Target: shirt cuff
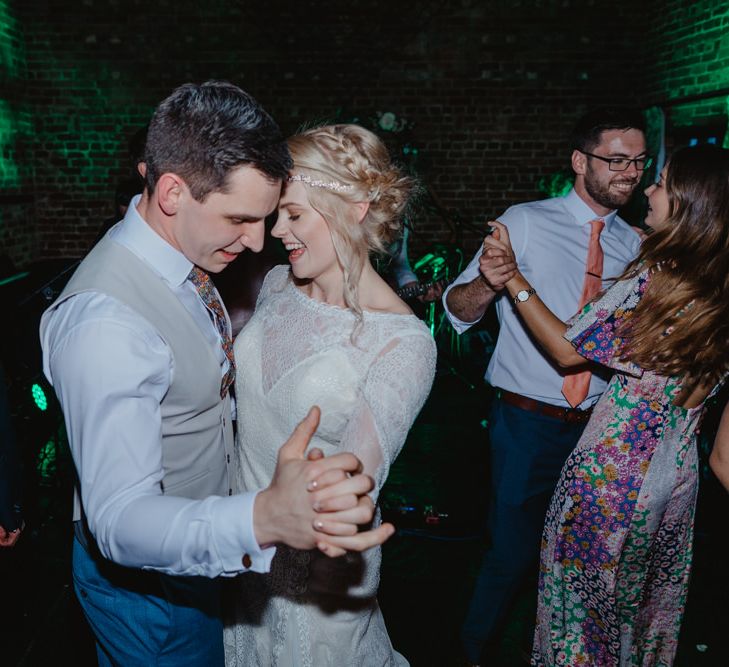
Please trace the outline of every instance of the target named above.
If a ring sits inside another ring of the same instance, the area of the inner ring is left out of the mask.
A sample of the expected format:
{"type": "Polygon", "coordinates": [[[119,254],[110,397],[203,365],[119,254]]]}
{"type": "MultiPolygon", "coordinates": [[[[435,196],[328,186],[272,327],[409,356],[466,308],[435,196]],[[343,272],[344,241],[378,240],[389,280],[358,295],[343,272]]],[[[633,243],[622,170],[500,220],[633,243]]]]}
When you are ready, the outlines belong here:
{"type": "Polygon", "coordinates": [[[255,537],[253,517],[254,504],[258,491],[239,494],[224,499],[223,510],[214,513],[214,533],[218,538],[218,546],[224,574],[233,575],[249,571],[264,573],[270,570],[271,562],[276,551],[275,547],[261,548],[255,537]]]}
{"type": "Polygon", "coordinates": [[[452,326],[458,334],[461,334],[479,322],[481,318],[479,318],[472,322],[464,322],[451,313],[446,303],[447,295],[452,288],[456,286],[456,283],[452,283],[442,296],[442,303],[446,314],[452,326]]]}

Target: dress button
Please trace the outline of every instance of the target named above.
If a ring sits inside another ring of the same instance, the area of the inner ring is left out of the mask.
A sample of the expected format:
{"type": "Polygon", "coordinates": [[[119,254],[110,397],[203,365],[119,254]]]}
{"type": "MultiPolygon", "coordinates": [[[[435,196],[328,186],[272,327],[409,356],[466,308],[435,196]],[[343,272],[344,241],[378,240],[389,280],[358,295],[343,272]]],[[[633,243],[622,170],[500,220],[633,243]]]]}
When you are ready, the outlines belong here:
{"type": "Polygon", "coordinates": [[[252,560],[249,554],[244,554],[242,558],[242,565],[246,568],[250,568],[252,565],[252,560]]]}

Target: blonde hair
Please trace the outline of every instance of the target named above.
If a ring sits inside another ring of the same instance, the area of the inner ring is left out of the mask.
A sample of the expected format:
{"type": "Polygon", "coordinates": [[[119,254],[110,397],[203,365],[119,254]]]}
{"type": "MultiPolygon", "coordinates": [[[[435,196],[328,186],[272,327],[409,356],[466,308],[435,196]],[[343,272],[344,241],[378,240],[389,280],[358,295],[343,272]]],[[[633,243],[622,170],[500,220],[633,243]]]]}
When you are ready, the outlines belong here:
{"type": "Polygon", "coordinates": [[[685,393],[700,384],[714,386],[729,369],[729,151],[708,145],[678,150],[669,161],[666,183],[669,207],[667,225],[644,240],[638,257],[626,268],[623,277],[632,277],[646,268],[653,270],[648,286],[633,315],[619,330],[627,339],[627,357],[642,367],[666,376],[682,377],[685,393]]]}
{"type": "Polygon", "coordinates": [[[387,245],[397,239],[402,232],[402,219],[415,188],[415,181],[392,163],[387,148],[379,137],[365,128],[352,124],[340,124],[310,128],[288,139],[288,146],[294,161],[294,174],[302,177],[303,182],[326,184],[322,187],[306,187],[309,204],[327,221],[338,261],[344,272],[343,300],[362,322],[362,311],[358,297],[358,284],[364,267],[372,252],[384,252],[387,245]],[[369,207],[361,222],[353,204],[367,202],[369,207]]]}

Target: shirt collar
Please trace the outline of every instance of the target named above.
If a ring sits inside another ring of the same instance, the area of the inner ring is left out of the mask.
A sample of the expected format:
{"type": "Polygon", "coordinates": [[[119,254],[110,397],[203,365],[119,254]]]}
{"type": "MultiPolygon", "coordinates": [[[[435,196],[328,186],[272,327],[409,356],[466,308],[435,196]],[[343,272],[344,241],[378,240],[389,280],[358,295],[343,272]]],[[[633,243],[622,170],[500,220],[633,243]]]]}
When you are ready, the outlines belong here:
{"type": "Polygon", "coordinates": [[[609,230],[617,214],[617,210],[613,210],[603,216],[597,215],[590,207],[577,193],[573,187],[568,194],[564,197],[564,203],[567,210],[573,217],[578,226],[582,226],[598,218],[604,220],[605,224],[605,231],[609,230]]]}
{"type": "Polygon", "coordinates": [[[142,195],[136,195],[132,200],[122,221],[114,229],[112,233],[114,240],[127,248],[146,263],[167,282],[176,287],[183,285],[193,267],[193,263],[161,237],[140,215],[137,208],[142,195]]]}

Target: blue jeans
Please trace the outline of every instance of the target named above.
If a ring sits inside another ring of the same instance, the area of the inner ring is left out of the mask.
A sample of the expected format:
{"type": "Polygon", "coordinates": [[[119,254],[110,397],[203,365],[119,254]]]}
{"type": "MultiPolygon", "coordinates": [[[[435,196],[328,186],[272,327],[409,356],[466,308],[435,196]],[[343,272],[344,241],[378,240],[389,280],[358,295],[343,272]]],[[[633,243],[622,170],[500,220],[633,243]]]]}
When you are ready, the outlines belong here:
{"type": "Polygon", "coordinates": [[[98,660],[101,667],[111,666],[206,667],[224,664],[223,633],[220,615],[220,586],[217,580],[195,577],[174,577],[155,572],[123,567],[103,558],[93,546],[88,551],[74,538],[73,551],[73,577],[76,594],[96,639],[98,660]]]}
{"type": "Polygon", "coordinates": [[[469,661],[476,663],[481,661],[484,646],[504,618],[517,590],[530,573],[536,578],[540,543],[546,512],[564,463],[580,438],[586,424],[567,423],[558,419],[517,408],[495,398],[491,410],[489,428],[492,494],[489,515],[490,546],[484,556],[461,633],[464,648],[469,661]]]}

